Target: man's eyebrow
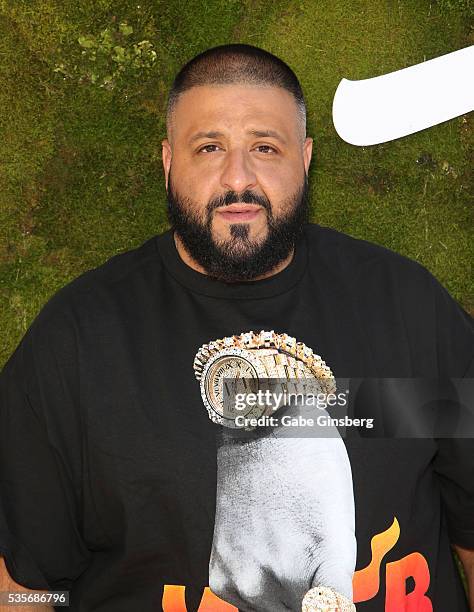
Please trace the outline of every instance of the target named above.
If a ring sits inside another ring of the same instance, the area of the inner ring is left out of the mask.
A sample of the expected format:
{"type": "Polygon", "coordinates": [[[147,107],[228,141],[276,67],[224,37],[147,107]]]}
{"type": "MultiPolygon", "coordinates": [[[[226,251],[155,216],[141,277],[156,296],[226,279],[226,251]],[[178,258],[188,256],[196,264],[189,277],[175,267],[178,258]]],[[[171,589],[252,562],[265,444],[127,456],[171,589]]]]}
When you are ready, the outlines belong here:
{"type": "Polygon", "coordinates": [[[203,138],[212,138],[210,139],[222,137],[225,135],[221,132],[215,131],[210,131],[206,132],[202,131],[199,131],[190,138],[189,143],[191,144],[196,141],[203,138]]]}
{"type": "Polygon", "coordinates": [[[259,138],[263,138],[267,137],[274,138],[280,141],[284,144],[286,144],[286,141],[281,134],[273,130],[250,130],[248,133],[259,138]]]}
{"type": "MultiPolygon", "coordinates": [[[[273,130],[249,130],[247,133],[253,136],[260,138],[270,137],[280,141],[284,144],[286,144],[286,141],[281,134],[273,130]]],[[[217,131],[199,131],[190,138],[189,143],[191,144],[198,140],[205,138],[211,138],[209,139],[224,137],[224,133],[217,131]]]]}

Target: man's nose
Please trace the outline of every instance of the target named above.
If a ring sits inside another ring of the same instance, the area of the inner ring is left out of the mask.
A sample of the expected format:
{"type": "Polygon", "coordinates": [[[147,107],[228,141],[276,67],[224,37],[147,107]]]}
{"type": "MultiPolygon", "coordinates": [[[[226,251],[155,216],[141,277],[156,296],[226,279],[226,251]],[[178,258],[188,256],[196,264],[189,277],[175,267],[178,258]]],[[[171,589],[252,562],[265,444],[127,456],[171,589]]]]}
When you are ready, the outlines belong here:
{"type": "Polygon", "coordinates": [[[236,149],[227,153],[224,167],[221,176],[221,186],[226,189],[239,193],[247,189],[255,188],[257,181],[256,175],[252,167],[251,161],[248,154],[244,151],[236,149]]]}

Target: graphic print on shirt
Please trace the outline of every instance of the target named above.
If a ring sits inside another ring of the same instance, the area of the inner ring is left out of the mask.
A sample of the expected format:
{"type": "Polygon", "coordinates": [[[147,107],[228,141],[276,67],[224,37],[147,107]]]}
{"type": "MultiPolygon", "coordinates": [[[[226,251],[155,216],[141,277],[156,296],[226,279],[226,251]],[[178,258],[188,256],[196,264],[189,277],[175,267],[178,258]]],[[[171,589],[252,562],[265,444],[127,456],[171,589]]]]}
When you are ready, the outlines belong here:
{"type": "MultiPolygon", "coordinates": [[[[371,540],[371,559],[368,565],[356,571],[353,578],[353,603],[360,603],[369,601],[378,595],[381,588],[380,581],[381,575],[385,576],[384,612],[400,612],[400,610],[415,610],[419,612],[433,612],[433,608],[430,598],[426,595],[430,582],[430,571],[425,557],[420,552],[414,552],[395,561],[383,563],[386,555],[396,544],[400,535],[400,526],[396,516],[390,527],[383,532],[374,535],[371,540]],[[414,585],[413,589],[407,593],[407,579],[412,579],[414,585]]],[[[162,606],[164,612],[188,612],[185,601],[185,585],[165,585],[163,595],[162,606]]],[[[231,604],[217,597],[207,586],[203,592],[199,607],[197,612],[237,612],[237,608],[231,604]]]]}
{"type": "MultiPolygon", "coordinates": [[[[385,556],[396,544],[400,535],[400,527],[398,521],[395,517],[392,524],[386,531],[374,535],[371,541],[372,558],[368,565],[354,573],[353,582],[353,592],[354,604],[372,600],[379,592],[381,571],[385,576],[385,612],[400,612],[400,610],[416,610],[420,612],[433,612],[433,608],[430,598],[426,595],[430,582],[430,573],[426,559],[421,553],[415,552],[399,559],[382,565],[385,556]],[[407,594],[406,585],[409,578],[413,580],[414,588],[407,594]]],[[[185,585],[176,585],[168,584],[164,587],[162,604],[164,612],[187,612],[185,600],[185,585]]],[[[216,596],[209,587],[205,587],[197,612],[237,612],[237,608],[216,596]]]]}
{"type": "MultiPolygon", "coordinates": [[[[302,437],[280,435],[281,429],[275,425],[269,435],[259,435],[257,439],[233,437],[240,410],[227,409],[223,400],[223,379],[246,379],[251,393],[263,379],[281,380],[297,386],[309,381],[324,394],[336,392],[335,382],[331,371],[319,355],[291,336],[263,331],[259,333],[249,332],[213,341],[200,348],[194,362],[196,376],[200,382],[202,398],[212,420],[225,426],[218,448],[217,466],[216,514],[209,570],[209,587],[223,599],[242,607],[245,602],[258,602],[260,609],[279,610],[278,602],[285,601],[290,609],[298,609],[309,585],[326,587],[352,601],[352,582],[356,559],[355,518],[351,467],[344,442],[335,427],[331,437],[302,437]]],[[[244,407],[243,416],[257,418],[268,416],[274,405],[244,407]]]]}
{"type": "MultiPolygon", "coordinates": [[[[371,542],[372,560],[366,567],[355,573],[356,551],[354,499],[351,466],[344,443],[335,427],[330,437],[279,437],[277,425],[270,435],[261,435],[245,444],[225,432],[235,432],[239,410],[229,409],[224,400],[223,385],[227,379],[246,379],[245,390],[254,393],[263,379],[282,379],[288,382],[317,381],[322,394],[336,394],[336,384],[331,370],[318,354],[291,336],[270,331],[250,331],[209,342],[199,349],[194,360],[195,375],[200,383],[201,397],[211,420],[225,426],[218,445],[216,507],[214,531],[209,569],[209,589],[205,589],[199,610],[237,610],[237,606],[250,601],[259,609],[278,610],[279,602],[284,601],[291,609],[300,610],[303,597],[310,585],[328,587],[355,603],[370,600],[379,593],[381,560],[399,539],[400,528],[396,517],[388,530],[373,537],[371,542]]],[[[386,566],[386,612],[393,612],[415,603],[422,612],[432,612],[431,600],[425,595],[430,583],[429,568],[424,557],[416,552],[386,566]],[[414,581],[415,589],[406,595],[406,580],[410,576],[414,581]]],[[[244,407],[244,416],[255,419],[268,418],[272,411],[267,406],[244,407]]],[[[168,591],[168,598],[180,597],[179,592],[168,591]]]]}

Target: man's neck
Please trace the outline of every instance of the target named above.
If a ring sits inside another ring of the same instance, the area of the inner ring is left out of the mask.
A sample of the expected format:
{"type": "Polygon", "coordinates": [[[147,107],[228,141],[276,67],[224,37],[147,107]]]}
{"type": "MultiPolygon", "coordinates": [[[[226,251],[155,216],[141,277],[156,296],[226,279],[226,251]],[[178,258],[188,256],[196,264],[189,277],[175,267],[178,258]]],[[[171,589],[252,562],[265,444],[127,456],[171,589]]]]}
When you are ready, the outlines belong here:
{"type": "MultiPolygon", "coordinates": [[[[176,232],[173,232],[174,241],[179,255],[184,263],[194,270],[203,274],[207,274],[207,272],[189,253],[176,232]]],[[[288,256],[273,269],[266,273],[256,277],[251,280],[261,280],[275,275],[287,267],[293,259],[294,249],[292,249],[288,256]]]]}

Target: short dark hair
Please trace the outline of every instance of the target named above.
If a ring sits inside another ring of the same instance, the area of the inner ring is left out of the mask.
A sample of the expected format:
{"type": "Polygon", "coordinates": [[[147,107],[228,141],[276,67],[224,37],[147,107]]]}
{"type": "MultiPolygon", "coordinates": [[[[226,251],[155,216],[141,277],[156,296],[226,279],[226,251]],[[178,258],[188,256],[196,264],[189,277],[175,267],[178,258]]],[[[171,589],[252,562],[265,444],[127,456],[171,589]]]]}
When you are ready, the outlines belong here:
{"type": "Polygon", "coordinates": [[[194,86],[203,85],[240,83],[280,87],[292,94],[296,102],[304,136],[306,132],[306,106],[301,86],[293,70],[279,58],[265,50],[251,45],[237,43],[218,46],[206,50],[193,58],[183,66],[176,76],[169,93],[166,118],[168,129],[171,124],[171,119],[175,106],[180,95],[194,86]]]}

